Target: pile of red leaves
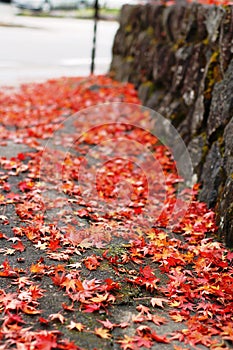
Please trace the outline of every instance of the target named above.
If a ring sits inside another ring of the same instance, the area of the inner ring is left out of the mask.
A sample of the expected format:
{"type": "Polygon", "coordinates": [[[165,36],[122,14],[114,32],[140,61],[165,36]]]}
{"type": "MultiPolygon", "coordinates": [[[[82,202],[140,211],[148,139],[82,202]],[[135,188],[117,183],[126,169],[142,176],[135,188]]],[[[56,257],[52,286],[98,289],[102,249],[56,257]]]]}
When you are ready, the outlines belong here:
{"type": "MultiPolygon", "coordinates": [[[[233,2],[229,0],[187,0],[188,3],[197,3],[210,6],[211,5],[222,6],[226,6],[233,5],[233,2]]],[[[176,5],[177,2],[174,0],[161,0],[160,2],[166,6],[169,6],[176,5]]]]}
{"type": "MultiPolygon", "coordinates": [[[[186,344],[188,348],[200,345],[214,350],[229,349],[233,340],[232,316],[233,302],[233,254],[212,238],[217,229],[213,212],[197,200],[198,185],[191,190],[183,188],[183,201],[190,201],[188,209],[182,220],[174,228],[169,225],[170,216],[176,200],[177,183],[181,181],[169,150],[152,135],[143,129],[123,124],[102,124],[103,115],[96,113],[92,117],[99,120],[99,125],[80,136],[80,129],[84,125],[88,130],[88,119],[77,119],[68,133],[62,131],[62,127],[73,113],[104,102],[124,102],[140,104],[134,86],[116,82],[105,76],[92,77],[52,80],[45,83],[24,85],[18,90],[8,90],[0,92],[0,149],[25,147],[13,157],[0,157],[0,252],[1,256],[0,275],[1,284],[0,297],[1,326],[0,335],[0,349],[107,349],[111,348],[128,349],[152,348],[154,344],[166,344],[166,349],[184,350],[179,342],[186,344]],[[95,152],[95,146],[116,135],[119,139],[124,136],[127,140],[140,142],[145,150],[150,149],[162,168],[165,179],[149,179],[137,165],[137,158],[146,157],[143,164],[147,164],[147,151],[144,156],[139,149],[127,148],[127,142],[118,143],[118,156],[109,160],[106,153],[95,152]],[[148,181],[153,184],[151,190],[154,211],[150,217],[146,211],[148,196],[148,181]],[[179,329],[168,334],[161,334],[160,327],[173,322],[180,323],[179,329]],[[54,150],[45,144],[55,131],[60,138],[54,142],[58,147],[54,150]],[[84,162],[86,172],[81,187],[79,181],[80,168],[84,162]],[[125,306],[129,309],[127,319],[121,320],[125,306]],[[89,184],[96,181],[96,193],[90,190],[89,184]],[[101,153],[101,170],[97,172],[96,167],[101,153]],[[93,322],[85,316],[92,314],[93,322]],[[125,160],[124,153],[131,156],[125,160]],[[60,174],[62,178],[57,178],[54,174],[60,174]],[[92,159],[86,164],[88,156],[92,159]],[[122,188],[122,182],[128,185],[122,188]]],[[[142,118],[136,112],[131,118],[142,118]]]]}
{"type": "MultiPolygon", "coordinates": [[[[210,5],[225,6],[232,5],[233,3],[232,1],[228,0],[199,0],[196,2],[206,5],[210,5]]],[[[187,1],[190,2],[195,2],[197,1],[189,0],[187,1]]]]}

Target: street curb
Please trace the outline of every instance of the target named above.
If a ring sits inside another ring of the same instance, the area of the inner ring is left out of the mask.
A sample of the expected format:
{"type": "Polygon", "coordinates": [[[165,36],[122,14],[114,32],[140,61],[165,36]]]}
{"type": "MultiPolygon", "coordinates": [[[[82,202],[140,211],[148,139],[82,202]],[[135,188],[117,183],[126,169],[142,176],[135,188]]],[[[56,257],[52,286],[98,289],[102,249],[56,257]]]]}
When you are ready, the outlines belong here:
{"type": "Polygon", "coordinates": [[[1,21],[0,23],[0,27],[8,27],[21,28],[25,28],[40,29],[37,27],[33,27],[29,25],[25,25],[9,22],[5,22],[1,21]]]}

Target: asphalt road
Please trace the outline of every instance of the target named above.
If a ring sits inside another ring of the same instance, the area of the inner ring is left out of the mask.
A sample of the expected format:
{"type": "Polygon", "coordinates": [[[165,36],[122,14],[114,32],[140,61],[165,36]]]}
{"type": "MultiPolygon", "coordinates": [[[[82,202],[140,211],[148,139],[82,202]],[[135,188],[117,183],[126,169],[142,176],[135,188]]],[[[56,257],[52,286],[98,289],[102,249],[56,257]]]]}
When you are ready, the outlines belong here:
{"type": "MultiPolygon", "coordinates": [[[[84,76],[90,74],[90,65],[93,35],[93,20],[79,20],[71,18],[50,18],[19,16],[15,15],[11,5],[0,3],[0,85],[16,85],[23,82],[34,81],[40,81],[49,78],[64,76],[84,76]]],[[[118,23],[113,21],[99,21],[97,29],[97,44],[95,74],[107,73],[111,59],[111,52],[114,36],[118,27],[118,23]]]]}

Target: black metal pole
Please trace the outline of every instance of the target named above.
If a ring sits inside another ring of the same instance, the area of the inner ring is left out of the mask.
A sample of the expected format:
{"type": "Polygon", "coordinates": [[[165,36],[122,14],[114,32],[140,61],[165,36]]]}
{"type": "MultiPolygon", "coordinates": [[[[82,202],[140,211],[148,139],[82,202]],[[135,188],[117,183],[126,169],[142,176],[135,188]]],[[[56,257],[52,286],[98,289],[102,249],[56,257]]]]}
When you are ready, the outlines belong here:
{"type": "Polygon", "coordinates": [[[91,62],[91,66],[90,73],[93,74],[94,72],[95,66],[95,62],[96,46],[97,28],[97,24],[99,17],[99,9],[98,0],[95,0],[94,9],[94,25],[93,42],[92,51],[91,62]]]}

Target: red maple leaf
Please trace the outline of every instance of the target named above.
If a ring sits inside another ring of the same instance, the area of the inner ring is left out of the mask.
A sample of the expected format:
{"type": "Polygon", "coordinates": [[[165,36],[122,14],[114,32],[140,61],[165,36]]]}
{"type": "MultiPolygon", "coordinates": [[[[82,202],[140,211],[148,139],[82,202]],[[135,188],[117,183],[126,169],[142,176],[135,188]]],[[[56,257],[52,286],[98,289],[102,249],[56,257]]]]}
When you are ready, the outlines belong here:
{"type": "Polygon", "coordinates": [[[158,335],[154,330],[152,333],[151,331],[151,338],[157,342],[162,343],[170,343],[170,340],[165,337],[167,336],[162,336],[158,335]]]}
{"type": "Polygon", "coordinates": [[[3,270],[0,270],[0,277],[17,277],[17,273],[12,269],[9,263],[8,259],[5,259],[0,267],[3,270]]]}
{"type": "Polygon", "coordinates": [[[58,346],[57,339],[56,335],[50,332],[45,331],[41,331],[40,333],[36,335],[35,346],[35,348],[40,349],[46,350],[50,350],[54,349],[58,346]]]}
{"type": "Polygon", "coordinates": [[[17,243],[12,245],[12,249],[13,248],[22,252],[25,250],[25,246],[23,244],[21,240],[20,239],[17,243]]]}
{"type": "Polygon", "coordinates": [[[101,258],[96,256],[97,255],[93,255],[91,256],[90,256],[84,259],[84,263],[87,269],[92,270],[96,270],[99,265],[100,267],[100,263],[99,260],[103,260],[101,258]]]}

